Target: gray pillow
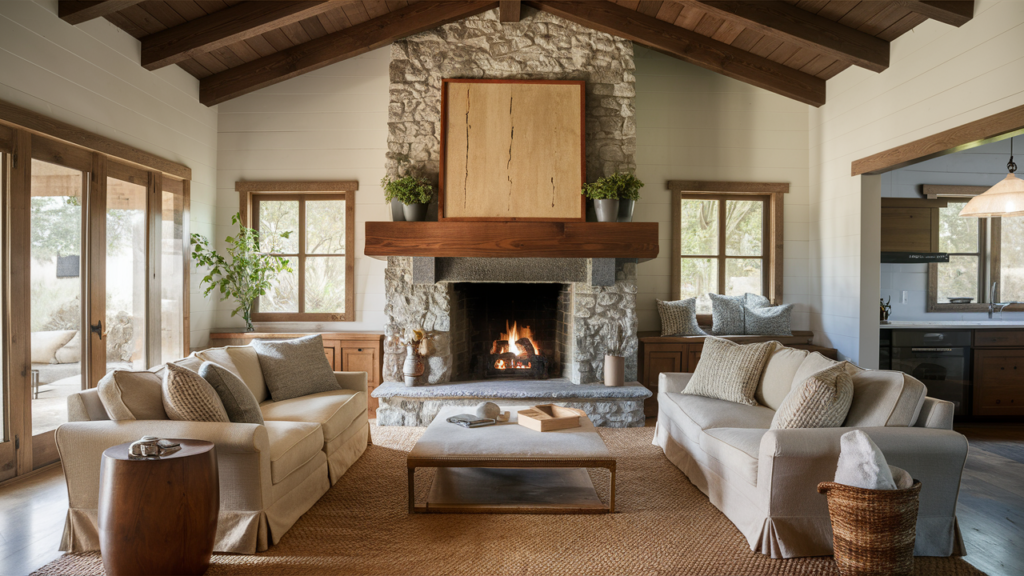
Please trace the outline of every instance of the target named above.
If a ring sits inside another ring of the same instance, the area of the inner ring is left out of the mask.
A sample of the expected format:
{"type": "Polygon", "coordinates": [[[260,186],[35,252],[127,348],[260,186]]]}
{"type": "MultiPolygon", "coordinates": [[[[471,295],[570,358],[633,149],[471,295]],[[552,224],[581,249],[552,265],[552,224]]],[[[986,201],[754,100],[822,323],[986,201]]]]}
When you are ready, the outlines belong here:
{"type": "Polygon", "coordinates": [[[712,334],[717,336],[732,335],[744,335],[744,306],[746,301],[744,295],[736,296],[727,296],[711,293],[709,294],[712,304],[712,315],[713,319],[712,334]]]}
{"type": "Polygon", "coordinates": [[[322,337],[318,334],[286,341],[270,341],[254,340],[252,346],[256,351],[267,388],[274,402],[321,392],[340,390],[332,368],[325,356],[322,337]]]}
{"type": "Polygon", "coordinates": [[[771,303],[769,299],[761,295],[750,293],[744,293],[744,304],[746,308],[762,308],[771,306],[771,303]]]}
{"type": "Polygon", "coordinates": [[[696,316],[696,297],[678,301],[667,301],[657,300],[658,310],[661,318],[662,336],[701,336],[707,334],[699,327],[696,316]]]}
{"type": "Polygon", "coordinates": [[[744,313],[744,333],[748,335],[792,336],[791,327],[791,316],[794,304],[758,308],[746,307],[744,313]]]}
{"type": "Polygon", "coordinates": [[[264,421],[259,405],[255,397],[243,381],[226,368],[215,363],[209,362],[204,362],[199,369],[199,375],[211,385],[223,403],[226,412],[230,421],[237,423],[250,423],[263,425],[264,421]]]}

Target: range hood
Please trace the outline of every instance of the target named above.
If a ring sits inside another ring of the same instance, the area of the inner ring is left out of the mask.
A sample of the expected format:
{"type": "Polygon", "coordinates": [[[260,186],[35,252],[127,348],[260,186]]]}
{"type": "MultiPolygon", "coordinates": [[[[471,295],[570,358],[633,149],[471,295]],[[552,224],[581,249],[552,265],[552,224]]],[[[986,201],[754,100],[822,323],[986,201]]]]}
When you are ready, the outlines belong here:
{"type": "Polygon", "coordinates": [[[932,252],[881,252],[881,263],[886,264],[914,264],[937,263],[945,263],[949,262],[949,255],[946,253],[932,252]]]}

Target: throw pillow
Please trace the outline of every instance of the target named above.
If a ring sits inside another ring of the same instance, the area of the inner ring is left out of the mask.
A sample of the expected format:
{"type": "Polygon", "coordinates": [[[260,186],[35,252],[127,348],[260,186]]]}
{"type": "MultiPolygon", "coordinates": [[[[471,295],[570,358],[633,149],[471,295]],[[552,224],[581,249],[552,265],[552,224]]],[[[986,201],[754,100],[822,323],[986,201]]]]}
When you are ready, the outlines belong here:
{"type": "Polygon", "coordinates": [[[56,330],[52,331],[41,331],[31,333],[30,347],[31,349],[31,363],[52,364],[57,363],[56,356],[57,351],[69,342],[75,335],[77,331],[71,330],[56,330]]]}
{"type": "Polygon", "coordinates": [[[696,314],[696,297],[678,301],[667,301],[657,300],[658,310],[661,318],[662,336],[694,336],[705,335],[698,325],[696,314]]]}
{"type": "Polygon", "coordinates": [[[769,299],[761,295],[750,293],[744,293],[744,304],[746,308],[762,308],[771,306],[771,303],[769,299]]]}
{"type": "Polygon", "coordinates": [[[172,363],[167,363],[162,388],[163,405],[170,420],[208,422],[230,422],[225,407],[213,387],[195,372],[172,363]]]}
{"type": "Polygon", "coordinates": [[[779,306],[755,307],[746,306],[744,312],[744,334],[751,335],[791,336],[791,315],[794,307],[793,303],[779,306]]]}
{"type": "Polygon", "coordinates": [[[57,364],[76,363],[81,362],[81,353],[82,345],[80,332],[76,331],[74,337],[66,344],[56,352],[55,356],[57,364]]]}
{"type": "Polygon", "coordinates": [[[854,389],[852,379],[846,371],[844,364],[840,363],[825,369],[812,375],[804,381],[796,385],[783,402],[774,416],[771,425],[771,429],[810,428],[822,428],[842,426],[852,403],[854,389]]]}
{"type": "Polygon", "coordinates": [[[162,378],[150,371],[133,371],[115,370],[108,373],[99,381],[97,393],[110,419],[114,421],[137,420],[168,420],[162,399],[162,378]]]}
{"type": "Polygon", "coordinates": [[[683,393],[720,399],[756,407],[757,405],[754,395],[766,362],[776,346],[776,342],[767,342],[743,345],[719,338],[706,338],[704,344],[700,359],[692,377],[683,393]]]}
{"type": "Polygon", "coordinates": [[[274,402],[321,392],[332,391],[340,389],[332,368],[325,355],[321,336],[316,335],[285,341],[268,341],[254,340],[252,344],[258,356],[266,385],[274,402]]]}
{"type": "Polygon", "coordinates": [[[242,423],[265,424],[258,402],[253,394],[242,380],[228,369],[215,363],[205,361],[200,368],[199,375],[211,385],[219,397],[231,422],[242,423]]]}
{"type": "Polygon", "coordinates": [[[711,293],[709,295],[712,305],[712,315],[713,319],[712,334],[717,336],[732,335],[742,335],[744,330],[744,312],[745,296],[727,296],[711,293]]]}

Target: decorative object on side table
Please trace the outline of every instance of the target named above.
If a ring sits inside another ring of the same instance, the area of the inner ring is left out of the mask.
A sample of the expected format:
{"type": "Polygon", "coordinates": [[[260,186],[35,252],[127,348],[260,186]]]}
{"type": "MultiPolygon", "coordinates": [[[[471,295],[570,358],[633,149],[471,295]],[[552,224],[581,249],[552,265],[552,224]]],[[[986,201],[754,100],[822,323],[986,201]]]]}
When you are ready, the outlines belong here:
{"type": "Polygon", "coordinates": [[[157,459],[178,452],[181,448],[179,443],[152,436],[144,436],[143,438],[130,444],[128,451],[128,456],[130,460],[147,459],[157,459]]]}
{"type": "Polygon", "coordinates": [[[208,441],[177,439],[170,442],[180,444],[180,450],[154,458],[132,459],[128,450],[134,443],[119,444],[104,451],[101,464],[98,514],[100,547],[105,571],[109,576],[148,574],[202,575],[209,566],[216,533],[219,507],[219,482],[215,446],[208,441]]]}
{"type": "Polygon", "coordinates": [[[610,176],[599,178],[596,182],[584,184],[581,193],[589,199],[593,200],[598,222],[631,222],[635,203],[639,198],[639,191],[645,184],[632,174],[618,172],[610,176]]]}
{"type": "Polygon", "coordinates": [[[582,410],[564,407],[552,404],[534,406],[528,409],[519,411],[517,420],[520,425],[539,432],[543,432],[581,427],[580,417],[586,417],[582,410]]]}
{"type": "Polygon", "coordinates": [[[891,314],[891,295],[888,300],[884,301],[880,298],[880,321],[883,325],[889,323],[889,317],[891,314]]]}
{"type": "Polygon", "coordinates": [[[288,239],[292,231],[265,233],[244,226],[239,213],[232,216],[232,224],[239,227],[238,235],[226,237],[228,259],[211,248],[207,238],[199,234],[192,234],[191,239],[192,252],[191,256],[197,268],[208,268],[209,272],[202,278],[200,285],[206,284],[205,297],[218,288],[222,300],[232,297],[238,305],[231,313],[232,318],[240,313],[246,325],[246,331],[254,331],[251,319],[252,307],[256,298],[266,295],[273,287],[273,281],[280,273],[293,271],[287,258],[270,255],[280,239],[288,239]]]}
{"type": "Polygon", "coordinates": [[[395,179],[386,175],[380,182],[385,191],[385,198],[391,205],[393,221],[423,221],[426,216],[428,207],[433,197],[434,187],[424,178],[420,178],[410,175],[395,179]],[[403,218],[397,218],[400,212],[403,218]],[[401,204],[401,211],[397,210],[401,204]]]}
{"type": "Polygon", "coordinates": [[[422,356],[429,356],[433,351],[433,333],[419,329],[413,329],[403,338],[399,338],[398,342],[406,347],[406,357],[403,366],[403,373],[406,386],[415,386],[417,378],[423,374],[425,369],[422,356]]]}

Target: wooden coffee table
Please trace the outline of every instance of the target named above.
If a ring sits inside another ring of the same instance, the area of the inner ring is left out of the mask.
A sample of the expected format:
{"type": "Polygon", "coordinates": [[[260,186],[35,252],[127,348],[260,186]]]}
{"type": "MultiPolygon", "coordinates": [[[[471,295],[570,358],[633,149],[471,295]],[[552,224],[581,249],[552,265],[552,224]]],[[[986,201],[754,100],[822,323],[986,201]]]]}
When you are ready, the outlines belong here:
{"type": "Polygon", "coordinates": [[[446,422],[448,417],[469,412],[473,407],[443,407],[407,457],[409,513],[566,513],[581,514],[614,512],[616,462],[589,419],[582,416],[581,427],[547,432],[537,432],[516,424],[517,412],[530,406],[502,407],[512,415],[509,422],[478,428],[466,428],[446,422]],[[425,505],[417,505],[415,498],[415,470],[421,467],[438,468],[425,505]],[[608,504],[601,502],[586,468],[604,468],[610,472],[610,494],[608,504]]]}

